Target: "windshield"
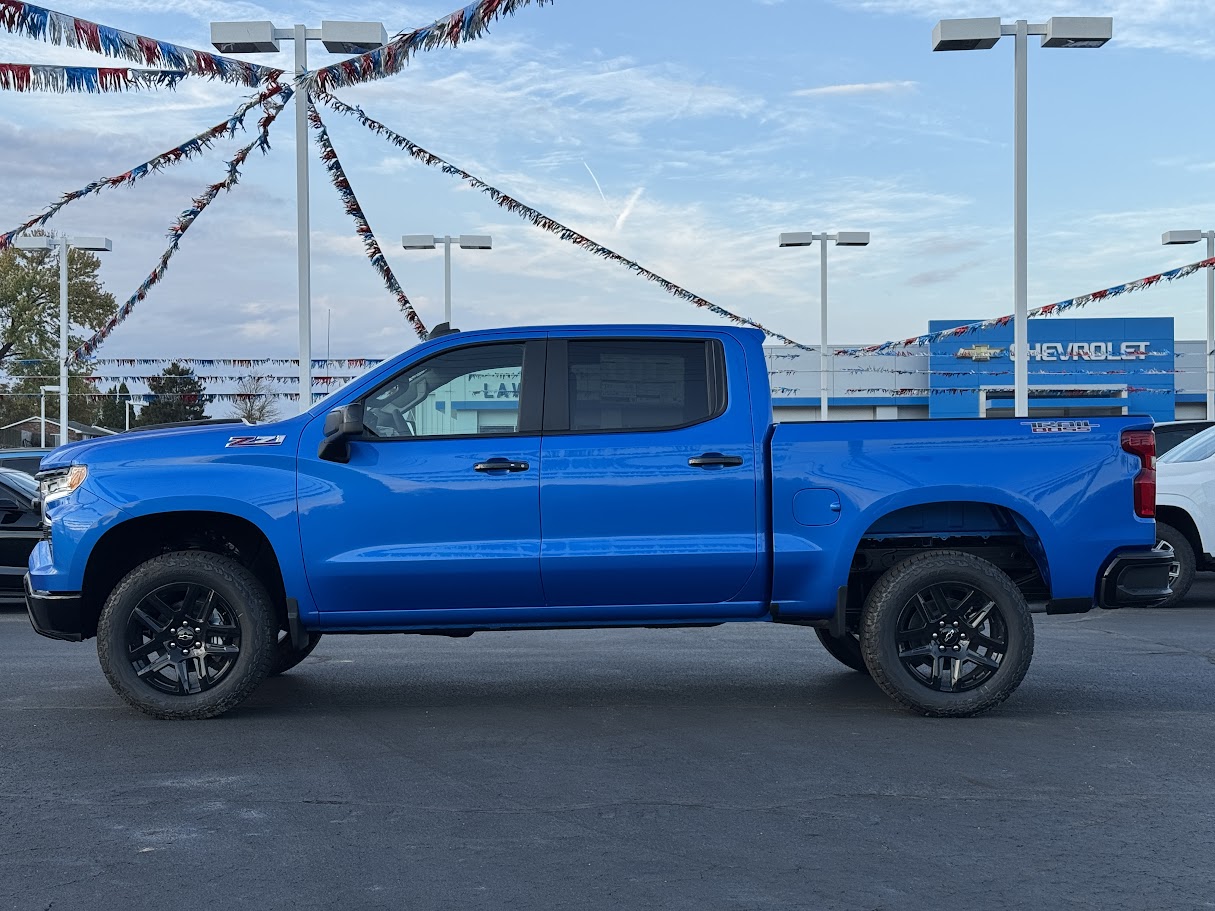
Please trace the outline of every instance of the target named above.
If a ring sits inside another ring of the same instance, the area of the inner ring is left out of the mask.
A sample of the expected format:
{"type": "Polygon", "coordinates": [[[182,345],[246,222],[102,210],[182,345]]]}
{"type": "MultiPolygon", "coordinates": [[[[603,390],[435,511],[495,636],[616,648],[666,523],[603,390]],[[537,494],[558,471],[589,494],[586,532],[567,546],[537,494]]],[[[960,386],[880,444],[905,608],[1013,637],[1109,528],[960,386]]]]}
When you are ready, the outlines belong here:
{"type": "Polygon", "coordinates": [[[1158,458],[1158,462],[1163,463],[1186,462],[1196,462],[1204,460],[1215,454],[1215,427],[1203,431],[1182,442],[1158,458]]]}

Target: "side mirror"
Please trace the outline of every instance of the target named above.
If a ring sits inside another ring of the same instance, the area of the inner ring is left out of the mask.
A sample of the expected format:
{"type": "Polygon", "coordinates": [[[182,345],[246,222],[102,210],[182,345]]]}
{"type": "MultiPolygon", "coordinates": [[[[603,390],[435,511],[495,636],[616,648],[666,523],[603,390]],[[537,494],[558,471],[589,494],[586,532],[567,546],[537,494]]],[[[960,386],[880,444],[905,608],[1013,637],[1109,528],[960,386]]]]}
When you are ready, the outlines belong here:
{"type": "Polygon", "coordinates": [[[323,432],[324,436],[318,447],[318,458],[325,460],[343,463],[349,462],[350,456],[349,439],[362,435],[364,428],[364,407],[362,403],[355,403],[335,409],[326,416],[323,432]]]}
{"type": "Polygon", "coordinates": [[[0,497],[0,514],[4,515],[15,514],[20,514],[26,510],[21,506],[11,497],[0,497]]]}

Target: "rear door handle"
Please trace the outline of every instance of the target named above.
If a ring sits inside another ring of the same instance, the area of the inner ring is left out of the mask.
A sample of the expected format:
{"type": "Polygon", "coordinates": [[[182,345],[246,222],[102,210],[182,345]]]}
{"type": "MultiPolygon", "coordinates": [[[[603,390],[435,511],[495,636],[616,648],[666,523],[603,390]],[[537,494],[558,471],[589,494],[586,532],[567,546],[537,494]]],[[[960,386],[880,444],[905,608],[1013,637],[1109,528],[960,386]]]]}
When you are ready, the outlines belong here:
{"type": "Polygon", "coordinates": [[[735,467],[743,465],[744,459],[740,456],[724,455],[717,452],[709,452],[688,459],[688,466],[705,468],[714,467],[735,467]]]}
{"type": "Polygon", "coordinates": [[[527,461],[515,461],[500,457],[496,457],[474,464],[474,470],[480,472],[521,472],[529,470],[530,466],[527,461]]]}

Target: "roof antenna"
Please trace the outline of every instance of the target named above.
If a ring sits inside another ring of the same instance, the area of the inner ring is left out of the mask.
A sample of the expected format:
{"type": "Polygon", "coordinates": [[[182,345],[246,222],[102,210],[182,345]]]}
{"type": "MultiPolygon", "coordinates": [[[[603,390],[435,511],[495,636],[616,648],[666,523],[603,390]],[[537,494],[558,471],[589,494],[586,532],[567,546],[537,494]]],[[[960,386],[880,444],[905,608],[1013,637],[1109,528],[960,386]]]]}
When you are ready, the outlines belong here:
{"type": "Polygon", "coordinates": [[[449,321],[435,325],[428,333],[426,339],[427,341],[450,334],[459,332],[460,330],[451,328],[449,321]]]}

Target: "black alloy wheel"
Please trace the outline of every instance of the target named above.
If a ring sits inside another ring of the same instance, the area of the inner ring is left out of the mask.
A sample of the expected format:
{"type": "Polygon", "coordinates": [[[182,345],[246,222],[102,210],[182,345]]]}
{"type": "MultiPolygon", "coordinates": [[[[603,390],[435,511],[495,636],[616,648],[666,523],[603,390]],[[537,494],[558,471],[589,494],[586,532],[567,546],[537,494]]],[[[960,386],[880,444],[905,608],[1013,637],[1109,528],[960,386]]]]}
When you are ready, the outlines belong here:
{"type": "Polygon", "coordinates": [[[241,631],[234,610],[217,591],[201,583],[178,583],[163,586],[143,597],[131,612],[126,625],[127,656],[132,668],[148,685],[161,692],[173,695],[185,695],[206,692],[221,682],[235,667],[241,648],[241,631]]]}
{"type": "Polygon", "coordinates": [[[947,693],[971,691],[989,680],[999,668],[1008,650],[1008,624],[997,602],[977,588],[964,582],[946,582],[929,585],[913,594],[900,611],[896,628],[899,661],[913,677],[929,689],[947,693]]]}
{"type": "Polygon", "coordinates": [[[875,682],[893,699],[919,714],[940,717],[969,717],[986,711],[1005,701],[1022,681],[1032,659],[1034,640],[1033,620],[1021,591],[998,566],[971,553],[948,550],[930,550],[911,556],[887,570],[869,592],[862,617],[860,643],[865,662],[875,682]]]}
{"type": "Polygon", "coordinates": [[[199,719],[215,717],[242,703],[266,677],[272,665],[279,615],[262,582],[251,571],[229,556],[196,550],[169,553],[150,559],[132,569],[109,594],[98,620],[97,649],[101,667],[112,687],[127,703],[145,713],[161,719],[199,719]]]}

